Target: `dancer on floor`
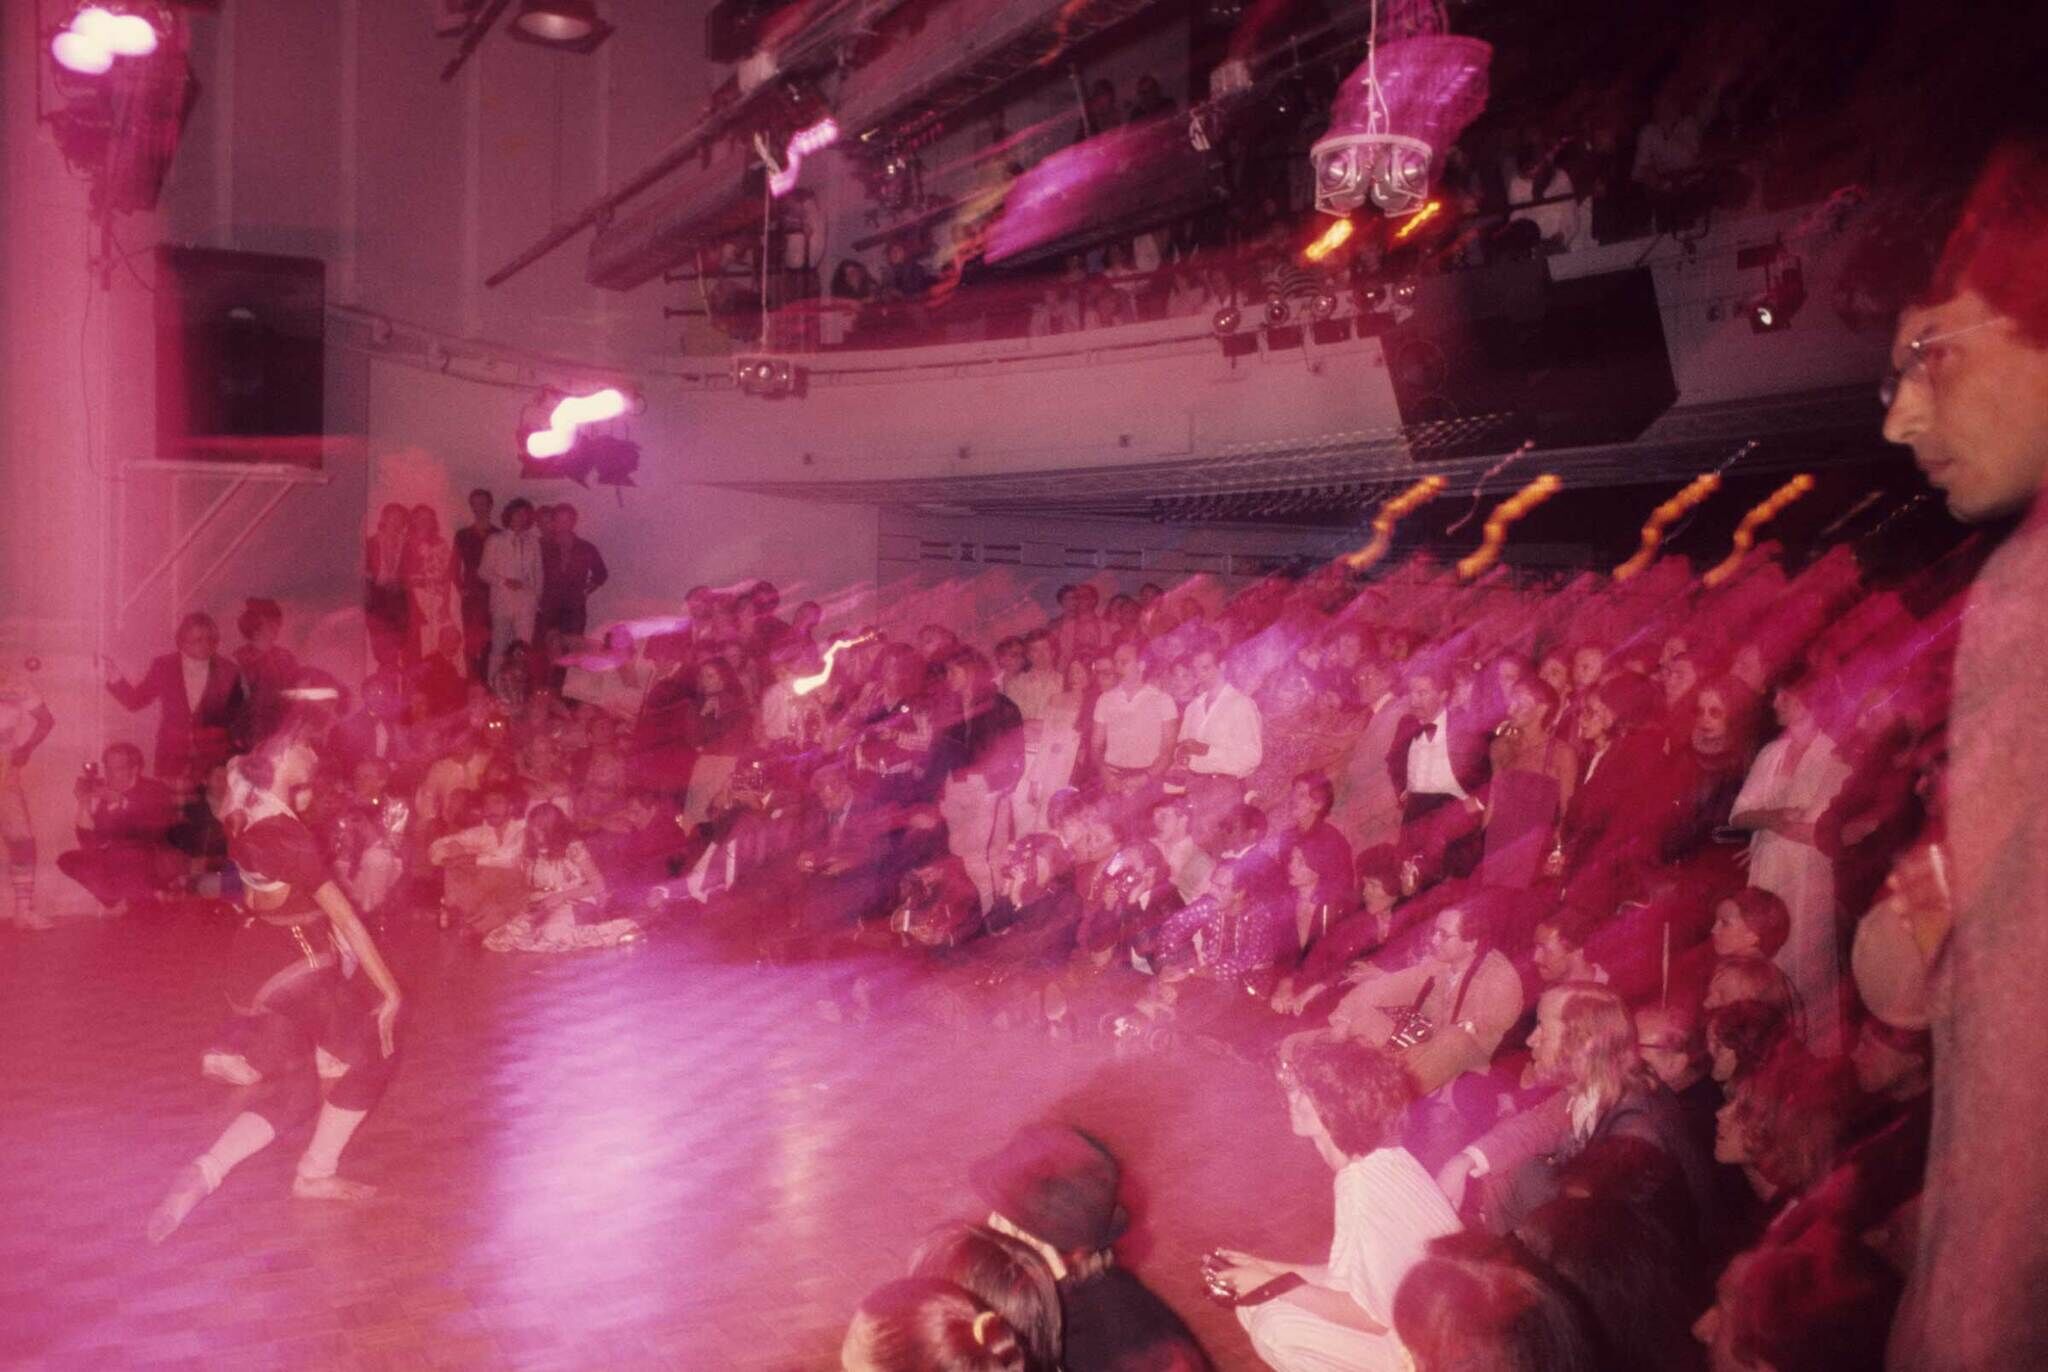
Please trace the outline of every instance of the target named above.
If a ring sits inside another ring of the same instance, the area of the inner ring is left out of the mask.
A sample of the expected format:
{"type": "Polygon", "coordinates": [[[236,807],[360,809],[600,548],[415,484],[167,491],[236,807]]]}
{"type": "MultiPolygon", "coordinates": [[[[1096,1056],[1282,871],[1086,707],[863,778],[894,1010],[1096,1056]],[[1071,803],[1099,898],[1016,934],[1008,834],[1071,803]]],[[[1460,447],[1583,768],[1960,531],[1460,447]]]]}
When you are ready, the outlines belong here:
{"type": "Polygon", "coordinates": [[[248,1103],[207,1151],[182,1169],[146,1225],[149,1242],[160,1243],[240,1164],[269,1145],[285,1130],[317,1112],[311,1138],[296,1170],[292,1193],[301,1199],[366,1200],[375,1189],[335,1175],[341,1152],[388,1085],[395,1069],[395,1031],[402,993],[373,940],[335,879],[319,842],[297,816],[293,802],[316,773],[316,754],[300,734],[286,729],[261,751],[231,763],[221,817],[229,835],[229,855],[241,873],[250,917],[242,936],[266,944],[266,966],[276,967],[254,992],[234,1038],[240,1053],[208,1053],[205,1073],[255,1088],[248,1103]]]}

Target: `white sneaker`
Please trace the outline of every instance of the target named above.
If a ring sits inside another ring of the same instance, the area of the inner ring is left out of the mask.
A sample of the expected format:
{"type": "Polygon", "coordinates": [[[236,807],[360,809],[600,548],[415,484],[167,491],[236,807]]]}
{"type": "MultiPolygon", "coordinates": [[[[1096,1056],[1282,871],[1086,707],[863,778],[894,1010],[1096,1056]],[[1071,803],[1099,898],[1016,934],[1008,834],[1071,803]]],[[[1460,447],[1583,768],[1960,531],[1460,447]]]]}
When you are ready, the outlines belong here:
{"type": "Polygon", "coordinates": [[[237,1086],[250,1086],[259,1083],[263,1075],[254,1069],[242,1055],[215,1050],[202,1055],[201,1069],[202,1075],[237,1086]]]}

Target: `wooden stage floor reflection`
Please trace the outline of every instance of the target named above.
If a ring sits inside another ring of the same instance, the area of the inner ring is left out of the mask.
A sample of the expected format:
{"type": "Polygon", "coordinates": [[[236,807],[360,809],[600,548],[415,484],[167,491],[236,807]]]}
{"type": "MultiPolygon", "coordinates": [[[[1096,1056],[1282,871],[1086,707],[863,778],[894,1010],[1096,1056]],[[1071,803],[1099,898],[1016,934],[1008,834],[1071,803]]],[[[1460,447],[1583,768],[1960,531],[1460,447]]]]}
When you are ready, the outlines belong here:
{"type": "Polygon", "coordinates": [[[833,1368],[846,1318],[865,1290],[899,1273],[917,1236],[941,1220],[980,1216],[965,1170],[1021,1123],[1050,1114],[1097,1132],[1123,1157],[1136,1224],[1119,1253],[1189,1319],[1222,1368],[1258,1366],[1234,1321],[1200,1294],[1198,1256],[1217,1243],[1294,1258],[1319,1259],[1329,1240],[1330,1177],[1306,1143],[1289,1136],[1279,1093],[1260,1069],[1201,1051],[1119,1056],[1110,1043],[893,1016],[886,985],[868,1022],[829,1021],[816,1006],[847,980],[846,966],[733,962],[677,933],[625,948],[547,958],[489,954],[422,927],[383,939],[409,996],[402,1071],[344,1160],[344,1174],[381,1186],[378,1199],[353,1209],[291,1200],[286,1187],[302,1139],[294,1135],[238,1171],[163,1248],[143,1245],[142,1222],[176,1168],[203,1149],[232,1108],[232,1091],[197,1075],[198,1056],[224,1009],[211,971],[227,935],[195,924],[155,926],[76,918],[45,934],[0,927],[0,1365],[9,1368],[833,1368]]]}

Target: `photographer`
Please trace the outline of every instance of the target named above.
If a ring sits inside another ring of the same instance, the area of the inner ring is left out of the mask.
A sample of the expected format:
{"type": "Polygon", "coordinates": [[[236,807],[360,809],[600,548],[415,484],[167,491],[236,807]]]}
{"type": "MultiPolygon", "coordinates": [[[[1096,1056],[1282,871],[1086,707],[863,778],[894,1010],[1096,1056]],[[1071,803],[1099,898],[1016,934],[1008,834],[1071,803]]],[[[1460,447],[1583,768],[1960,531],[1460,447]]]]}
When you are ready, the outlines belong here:
{"type": "Polygon", "coordinates": [[[175,800],[166,784],[143,776],[145,758],[141,750],[130,743],[114,743],[106,749],[99,767],[89,763],[75,786],[77,849],[60,854],[56,863],[62,873],[86,888],[105,911],[118,916],[155,903],[160,890],[179,872],[180,856],[171,849],[167,836],[175,820],[175,800]]]}

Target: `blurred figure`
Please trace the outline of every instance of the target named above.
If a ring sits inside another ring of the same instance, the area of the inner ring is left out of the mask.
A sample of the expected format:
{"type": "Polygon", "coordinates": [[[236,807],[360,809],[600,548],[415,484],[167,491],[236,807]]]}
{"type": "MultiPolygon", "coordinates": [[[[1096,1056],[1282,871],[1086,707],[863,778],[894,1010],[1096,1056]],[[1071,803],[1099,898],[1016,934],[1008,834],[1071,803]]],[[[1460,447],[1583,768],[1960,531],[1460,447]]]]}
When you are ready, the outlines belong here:
{"type": "Polygon", "coordinates": [[[173,794],[160,782],[143,776],[142,750],[129,743],[114,743],[103,752],[101,773],[83,775],[75,788],[77,848],[57,857],[60,872],[86,888],[106,913],[119,917],[151,905],[176,876],[179,863],[167,840],[176,815],[173,794]]]}

